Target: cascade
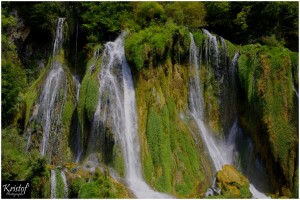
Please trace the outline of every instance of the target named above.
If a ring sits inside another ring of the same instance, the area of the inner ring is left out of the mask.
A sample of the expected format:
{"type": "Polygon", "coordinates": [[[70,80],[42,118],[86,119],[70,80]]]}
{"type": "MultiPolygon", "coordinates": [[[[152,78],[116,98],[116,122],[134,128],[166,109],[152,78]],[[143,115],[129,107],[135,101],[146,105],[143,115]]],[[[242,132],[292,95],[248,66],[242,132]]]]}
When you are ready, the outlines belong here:
{"type": "Polygon", "coordinates": [[[223,37],[220,37],[221,45],[221,53],[222,51],[221,58],[222,62],[226,64],[227,62],[227,46],[225,41],[223,37]]]}
{"type": "Polygon", "coordinates": [[[299,98],[298,93],[295,86],[293,81],[292,80],[293,85],[291,86],[293,86],[293,90],[297,98],[299,98]]]}
{"type": "Polygon", "coordinates": [[[65,175],[64,170],[61,171],[61,175],[64,185],[64,198],[68,198],[68,188],[67,179],[65,175]]]}
{"type": "Polygon", "coordinates": [[[216,36],[214,36],[208,31],[204,29],[203,28],[203,33],[206,38],[207,36],[207,39],[205,39],[204,46],[205,56],[207,60],[206,67],[210,66],[209,65],[209,63],[214,63],[215,66],[218,67],[219,52],[217,40],[216,36]]]}
{"type": "MultiPolygon", "coordinates": [[[[238,133],[237,132],[238,128],[237,121],[236,119],[233,124],[229,135],[227,141],[223,141],[219,140],[212,135],[207,128],[204,122],[205,118],[203,100],[203,92],[200,84],[201,82],[200,77],[198,72],[201,68],[198,63],[200,63],[197,56],[199,55],[197,48],[194,41],[193,35],[190,33],[191,42],[190,47],[190,65],[189,72],[190,70],[189,91],[189,107],[191,115],[195,121],[199,129],[199,132],[204,142],[214,165],[216,171],[221,170],[223,165],[228,164],[234,165],[236,150],[236,144],[235,144],[238,133]]],[[[204,51],[208,64],[215,64],[215,66],[218,66],[218,46],[216,36],[212,36],[207,30],[203,30],[203,33],[208,37],[208,41],[206,38],[204,45],[205,45],[204,51]],[[214,57],[214,60],[210,59],[214,57]]],[[[253,184],[250,184],[250,190],[254,198],[267,198],[267,196],[260,192],[255,188],[253,184]]],[[[236,65],[238,57],[238,51],[234,56],[231,66],[233,74],[236,69],[236,65]]],[[[208,190],[207,194],[211,194],[213,192],[208,190]]]]}
{"type": "Polygon", "coordinates": [[[51,170],[51,199],[55,199],[56,197],[56,174],[55,170],[51,170]]]}
{"type": "MultiPolygon", "coordinates": [[[[78,163],[80,159],[82,153],[81,142],[80,125],[77,121],[77,123],[75,133],[75,162],[78,163]]],[[[73,76],[73,81],[76,88],[76,108],[77,108],[79,100],[79,97],[81,85],[79,81],[79,77],[77,76],[73,76]]]]}
{"type": "MultiPolygon", "coordinates": [[[[134,87],[131,72],[125,57],[124,46],[124,41],[125,33],[123,33],[113,42],[109,42],[105,44],[105,48],[103,53],[101,69],[98,76],[99,84],[99,95],[98,104],[94,116],[90,137],[88,143],[90,153],[97,150],[99,138],[105,139],[104,135],[108,132],[114,133],[114,137],[115,143],[120,145],[123,150],[126,169],[126,176],[125,178],[129,187],[138,198],[168,198],[168,195],[153,191],[145,182],[142,175],[142,170],[140,162],[140,150],[137,129],[138,128],[134,87]]],[[[101,146],[106,146],[102,144],[101,146]]]]}
{"type": "Polygon", "coordinates": [[[191,75],[189,82],[189,106],[192,116],[197,124],[200,131],[202,137],[206,145],[215,167],[218,172],[226,162],[222,153],[223,151],[218,148],[218,146],[212,137],[212,134],[210,134],[204,123],[204,107],[203,102],[202,89],[200,83],[201,82],[199,74],[199,65],[197,48],[194,41],[193,35],[190,33],[191,40],[190,49],[190,66],[189,70],[191,75]]]}
{"type": "MultiPolygon", "coordinates": [[[[41,127],[43,127],[43,134],[42,141],[40,149],[40,154],[45,155],[48,149],[48,146],[51,135],[51,133],[54,137],[59,130],[61,115],[63,107],[67,94],[67,79],[61,63],[55,58],[59,54],[59,50],[62,48],[63,42],[63,25],[65,18],[59,18],[57,24],[56,31],[56,35],[54,43],[53,52],[53,58],[50,69],[41,93],[35,106],[33,114],[28,122],[35,122],[41,124],[41,127]]],[[[31,136],[32,132],[30,126],[28,129],[28,137],[27,150],[29,149],[30,145],[31,136]]]]}

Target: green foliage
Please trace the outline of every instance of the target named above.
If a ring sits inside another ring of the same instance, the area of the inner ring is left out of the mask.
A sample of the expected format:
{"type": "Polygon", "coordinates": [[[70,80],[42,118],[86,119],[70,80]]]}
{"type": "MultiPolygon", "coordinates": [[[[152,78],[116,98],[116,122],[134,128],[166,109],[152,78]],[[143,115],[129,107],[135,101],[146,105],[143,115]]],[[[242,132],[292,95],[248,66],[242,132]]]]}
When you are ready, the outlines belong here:
{"type": "Polygon", "coordinates": [[[80,123],[82,126],[87,117],[88,122],[92,122],[93,115],[97,105],[98,99],[99,86],[98,79],[98,74],[100,67],[101,59],[97,60],[93,60],[89,63],[90,65],[88,66],[94,66],[96,70],[88,69],[86,74],[83,79],[81,85],[80,94],[79,98],[78,111],[80,123]]]}
{"type": "Polygon", "coordinates": [[[294,164],[297,160],[295,152],[297,151],[298,141],[297,133],[298,121],[294,116],[296,111],[295,107],[294,94],[292,86],[292,53],[286,49],[281,47],[272,47],[257,45],[250,45],[242,47],[241,56],[238,62],[239,66],[238,70],[241,84],[248,98],[248,103],[255,104],[256,106],[256,114],[259,118],[267,132],[268,135],[264,136],[269,144],[268,148],[272,153],[275,162],[278,162],[286,180],[288,180],[290,187],[293,185],[292,177],[293,177],[294,164]]]}
{"type": "Polygon", "coordinates": [[[137,70],[141,70],[146,64],[158,65],[157,64],[165,61],[171,56],[172,48],[173,44],[180,44],[178,51],[185,55],[185,51],[186,52],[189,46],[189,40],[188,31],[182,27],[179,27],[172,23],[168,23],[164,26],[151,26],[147,28],[136,33],[131,33],[126,39],[125,43],[125,47],[126,57],[129,63],[133,65],[137,70]],[[181,43],[177,43],[175,42],[181,41],[181,43]]]}
{"type": "Polygon", "coordinates": [[[69,97],[65,103],[64,105],[64,109],[62,113],[62,119],[65,125],[70,126],[73,114],[75,109],[75,104],[73,100],[69,97]]]}
{"type": "Polygon", "coordinates": [[[2,159],[1,165],[2,171],[1,176],[2,180],[25,180],[25,177],[28,172],[28,167],[29,161],[27,156],[24,151],[25,147],[25,139],[21,136],[19,134],[18,130],[15,128],[5,128],[7,129],[2,129],[1,140],[2,138],[1,147],[2,152],[1,157],[1,161],[2,159]]]}
{"type": "Polygon", "coordinates": [[[143,28],[147,27],[151,25],[156,25],[163,24],[166,20],[165,10],[161,4],[157,2],[139,2],[134,10],[136,21],[139,25],[143,28]]]}
{"type": "Polygon", "coordinates": [[[145,179],[151,186],[160,191],[169,192],[179,197],[190,197],[195,195],[199,182],[204,178],[203,169],[200,162],[200,156],[198,150],[191,134],[186,126],[178,117],[179,108],[185,109],[187,105],[187,101],[185,97],[188,93],[183,89],[187,87],[188,79],[186,67],[174,67],[167,61],[167,66],[160,66],[154,70],[145,68],[140,71],[140,77],[137,81],[137,87],[136,91],[139,120],[139,124],[143,170],[145,179]]]}
{"type": "Polygon", "coordinates": [[[32,107],[38,96],[38,87],[42,80],[44,76],[46,71],[47,71],[45,67],[41,72],[39,76],[32,84],[28,89],[25,94],[24,97],[25,104],[26,108],[25,119],[25,128],[29,120],[30,114],[32,107]]]}
{"type": "Polygon", "coordinates": [[[56,198],[64,198],[64,183],[61,175],[61,171],[57,169],[55,169],[56,183],[56,198]]]}
{"type": "Polygon", "coordinates": [[[194,29],[205,26],[206,25],[205,20],[206,11],[205,10],[204,3],[202,2],[171,2],[165,6],[166,13],[167,15],[171,20],[178,25],[187,27],[190,29],[194,29]]]}
{"type": "Polygon", "coordinates": [[[114,155],[113,161],[113,165],[114,169],[118,172],[121,177],[125,177],[125,166],[124,155],[122,151],[120,146],[116,144],[115,144],[113,148],[113,157],[114,155]]]}
{"type": "Polygon", "coordinates": [[[89,41],[95,43],[101,41],[102,38],[105,37],[105,34],[113,33],[117,33],[124,29],[125,22],[132,18],[132,14],[130,12],[131,6],[129,2],[83,2],[81,10],[83,11],[81,16],[83,21],[82,26],[87,30],[89,35],[88,38],[89,41]]]}
{"type": "Polygon", "coordinates": [[[29,2],[23,3],[25,2],[20,2],[18,3],[14,3],[13,6],[15,6],[20,14],[26,21],[28,25],[38,32],[44,34],[45,38],[51,38],[55,35],[55,31],[54,27],[56,26],[57,18],[65,16],[65,10],[67,9],[67,5],[63,2],[29,2]]]}
{"type": "Polygon", "coordinates": [[[26,76],[21,64],[18,56],[16,51],[16,47],[11,37],[10,38],[10,33],[16,25],[16,20],[13,16],[6,15],[5,8],[1,15],[2,17],[2,28],[1,43],[2,47],[1,52],[2,52],[1,59],[1,80],[2,78],[1,91],[2,99],[1,104],[2,112],[1,110],[2,116],[2,123],[4,127],[11,123],[16,114],[20,111],[20,106],[22,99],[20,94],[26,84],[26,76]]]}
{"type": "Polygon", "coordinates": [[[275,35],[274,34],[268,37],[262,37],[262,43],[265,45],[273,47],[282,47],[284,45],[284,41],[279,41],[277,40],[275,35]]]}
{"type": "Polygon", "coordinates": [[[120,184],[113,181],[112,180],[108,175],[104,175],[102,174],[98,171],[96,171],[91,180],[90,180],[86,183],[84,183],[77,181],[77,185],[81,184],[79,192],[79,198],[103,198],[101,199],[108,198],[110,199],[115,198],[124,198],[128,197],[126,189],[121,185],[120,184]]]}
{"type": "Polygon", "coordinates": [[[242,9],[242,11],[238,13],[236,19],[234,21],[235,24],[240,27],[242,31],[246,31],[248,27],[247,20],[247,16],[249,13],[251,9],[251,6],[244,6],[242,9]]]}
{"type": "Polygon", "coordinates": [[[30,170],[26,178],[26,180],[31,180],[32,193],[31,193],[33,198],[49,198],[49,194],[48,190],[49,190],[50,175],[49,170],[46,169],[46,160],[43,158],[37,157],[39,158],[34,159],[30,164],[30,170]]]}
{"type": "Polygon", "coordinates": [[[70,181],[68,188],[69,196],[70,199],[79,198],[79,192],[81,185],[83,185],[85,181],[83,180],[85,179],[81,178],[78,177],[70,181]]]}
{"type": "Polygon", "coordinates": [[[299,4],[295,2],[221,2],[205,2],[205,7],[207,12],[206,19],[209,29],[216,33],[217,33],[235,43],[252,43],[265,37],[272,37],[272,35],[276,35],[276,40],[281,41],[281,43],[285,43],[287,47],[295,51],[298,51],[298,40],[298,10],[299,4]]]}

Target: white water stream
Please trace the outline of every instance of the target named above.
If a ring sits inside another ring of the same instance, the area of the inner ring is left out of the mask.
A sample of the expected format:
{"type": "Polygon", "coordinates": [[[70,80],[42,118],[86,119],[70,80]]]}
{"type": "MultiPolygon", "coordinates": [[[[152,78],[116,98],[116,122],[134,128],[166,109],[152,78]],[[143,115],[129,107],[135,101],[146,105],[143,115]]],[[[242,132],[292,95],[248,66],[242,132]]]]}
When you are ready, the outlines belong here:
{"type": "Polygon", "coordinates": [[[92,128],[92,137],[99,137],[99,129],[104,129],[108,126],[115,135],[115,139],[116,143],[120,144],[123,150],[126,169],[126,180],[129,187],[133,192],[137,198],[170,198],[170,196],[153,190],[147,185],[143,179],[140,161],[140,149],[137,129],[138,129],[136,108],[135,93],[131,72],[129,67],[125,58],[124,45],[124,41],[125,33],[123,33],[113,42],[109,42],[105,44],[105,49],[103,55],[101,69],[98,77],[99,83],[99,99],[96,111],[94,115],[94,120],[92,128]]]}
{"type": "MultiPolygon", "coordinates": [[[[198,58],[198,51],[194,41],[193,35],[190,33],[191,42],[190,47],[190,68],[189,97],[189,106],[191,114],[197,124],[198,128],[202,138],[205,143],[210,156],[213,162],[216,171],[220,171],[225,164],[233,164],[233,152],[235,143],[237,125],[236,122],[234,123],[229,136],[227,143],[216,138],[214,138],[207,128],[204,122],[204,113],[203,96],[203,92],[200,84],[201,82],[199,73],[200,69],[198,58]]],[[[204,34],[208,36],[208,40],[206,42],[206,46],[209,47],[205,49],[206,58],[211,62],[211,58],[213,56],[216,66],[218,61],[218,46],[217,42],[216,37],[211,35],[207,30],[203,30],[204,34]]],[[[257,190],[254,185],[250,184],[250,190],[254,198],[268,198],[267,196],[257,190]]],[[[234,60],[236,64],[237,57],[235,55],[234,60]]]]}
{"type": "Polygon", "coordinates": [[[56,174],[55,170],[51,170],[51,199],[56,199],[56,174]]]}
{"type": "Polygon", "coordinates": [[[64,197],[65,199],[68,198],[68,188],[67,179],[65,175],[64,170],[61,171],[61,176],[63,181],[64,187],[64,197]]]}
{"type": "MultiPolygon", "coordinates": [[[[58,127],[60,122],[62,110],[67,93],[67,79],[63,69],[61,63],[57,61],[55,57],[59,51],[62,47],[63,41],[63,25],[65,18],[59,18],[57,24],[56,31],[56,35],[53,50],[53,59],[50,70],[46,79],[41,93],[39,97],[38,102],[34,107],[34,111],[29,121],[34,121],[40,124],[43,130],[43,135],[41,144],[40,149],[40,154],[45,155],[48,149],[49,139],[50,141],[51,133],[55,135],[58,131],[58,127]]],[[[29,149],[31,140],[31,136],[32,132],[30,128],[28,130],[28,135],[27,150],[29,149]]]]}

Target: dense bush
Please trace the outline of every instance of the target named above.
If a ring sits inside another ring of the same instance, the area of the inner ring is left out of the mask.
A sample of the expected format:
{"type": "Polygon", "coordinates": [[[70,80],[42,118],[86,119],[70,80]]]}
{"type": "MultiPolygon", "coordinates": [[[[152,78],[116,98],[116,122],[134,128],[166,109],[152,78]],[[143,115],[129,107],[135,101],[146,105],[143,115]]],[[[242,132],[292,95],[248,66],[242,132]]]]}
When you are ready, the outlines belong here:
{"type": "Polygon", "coordinates": [[[21,111],[20,108],[20,104],[22,100],[20,92],[21,93],[23,89],[26,85],[26,75],[24,70],[19,59],[13,39],[11,37],[11,33],[14,29],[16,25],[16,19],[13,17],[8,15],[7,10],[3,8],[1,16],[2,16],[2,20],[1,51],[2,52],[1,59],[1,70],[2,88],[1,92],[2,98],[1,104],[2,124],[4,127],[10,124],[17,113],[21,111]]]}
{"type": "Polygon", "coordinates": [[[179,57],[185,55],[189,46],[189,37],[188,30],[182,27],[180,27],[170,22],[163,26],[151,26],[138,32],[130,33],[125,42],[125,47],[126,57],[129,63],[130,63],[138,70],[142,69],[145,66],[150,65],[155,66],[166,61],[167,58],[171,58],[172,54],[172,51],[179,52],[179,57]]]}
{"type": "Polygon", "coordinates": [[[209,29],[222,36],[232,41],[232,42],[241,44],[254,43],[259,41],[264,37],[270,37],[275,34],[277,40],[283,42],[286,46],[294,51],[298,51],[298,23],[299,19],[298,10],[299,4],[296,2],[205,2],[206,15],[205,19],[208,25],[209,29]]]}
{"type": "Polygon", "coordinates": [[[174,20],[172,21],[178,25],[187,27],[191,30],[192,29],[196,29],[202,27],[206,25],[205,20],[206,12],[205,7],[203,2],[167,2],[165,6],[166,13],[169,19],[174,20]]]}

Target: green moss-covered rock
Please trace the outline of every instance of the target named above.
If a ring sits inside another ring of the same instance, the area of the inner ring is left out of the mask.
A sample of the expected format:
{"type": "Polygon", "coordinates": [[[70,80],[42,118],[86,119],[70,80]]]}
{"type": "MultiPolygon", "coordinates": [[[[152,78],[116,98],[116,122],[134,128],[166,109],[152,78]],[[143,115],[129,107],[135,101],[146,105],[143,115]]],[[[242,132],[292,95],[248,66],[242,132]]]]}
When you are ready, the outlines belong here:
{"type": "Polygon", "coordinates": [[[298,64],[295,60],[295,53],[291,52],[283,47],[276,47],[262,46],[258,45],[247,45],[242,47],[241,51],[241,55],[238,61],[238,68],[239,78],[246,97],[245,107],[243,112],[248,114],[242,115],[241,120],[242,124],[247,132],[252,136],[257,150],[265,162],[268,171],[271,175],[271,181],[276,191],[279,191],[280,195],[284,195],[282,187],[288,188],[292,192],[294,185],[294,181],[297,176],[295,165],[299,162],[297,157],[298,147],[298,105],[296,95],[293,89],[293,85],[298,79],[293,79],[295,72],[294,70],[298,64]]]}
{"type": "Polygon", "coordinates": [[[200,152],[199,148],[186,124],[179,118],[179,112],[185,112],[188,107],[188,66],[172,65],[171,60],[167,60],[166,64],[155,67],[143,68],[135,78],[138,117],[142,164],[145,180],[154,188],[160,191],[170,193],[179,197],[196,197],[199,193],[199,187],[201,180],[203,185],[208,186],[209,178],[205,177],[211,172],[206,172],[203,167],[207,160],[200,152]]]}
{"type": "Polygon", "coordinates": [[[111,178],[107,172],[102,173],[98,169],[93,173],[87,171],[80,166],[79,170],[73,173],[68,171],[66,174],[68,180],[69,186],[69,198],[98,198],[102,199],[106,198],[110,199],[115,198],[133,198],[132,194],[123,183],[121,183],[111,178]]]}
{"type": "Polygon", "coordinates": [[[229,165],[224,165],[222,169],[223,170],[218,171],[216,175],[216,181],[217,185],[221,190],[221,195],[225,196],[227,198],[251,198],[251,194],[249,188],[250,185],[248,179],[238,172],[233,166],[229,165]]]}

